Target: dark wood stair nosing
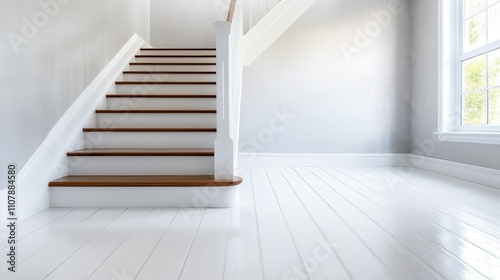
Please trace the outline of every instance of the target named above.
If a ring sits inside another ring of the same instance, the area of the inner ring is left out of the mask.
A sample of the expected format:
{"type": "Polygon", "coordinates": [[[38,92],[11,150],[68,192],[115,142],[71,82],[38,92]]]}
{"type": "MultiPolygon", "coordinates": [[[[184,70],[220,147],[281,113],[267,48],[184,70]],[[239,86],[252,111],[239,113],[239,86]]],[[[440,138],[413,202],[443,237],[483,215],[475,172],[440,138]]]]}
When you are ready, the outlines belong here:
{"type": "Polygon", "coordinates": [[[217,131],[216,128],[85,128],[84,127],[83,132],[208,132],[213,133],[217,131]]]}
{"type": "Polygon", "coordinates": [[[156,51],[214,51],[217,49],[215,48],[142,48],[139,50],[156,51]]]}
{"type": "Polygon", "coordinates": [[[216,73],[216,71],[132,71],[126,70],[128,71],[123,71],[123,74],[163,74],[182,75],[189,75],[193,74],[194,75],[202,75],[206,74],[215,75],[216,73]]]}
{"type": "Polygon", "coordinates": [[[199,62],[191,62],[193,63],[187,62],[183,63],[157,62],[130,62],[130,65],[159,65],[184,66],[214,66],[217,64],[214,62],[209,62],[205,63],[199,62]]]}
{"type": "Polygon", "coordinates": [[[193,82],[189,81],[171,81],[167,82],[163,81],[116,81],[115,84],[118,85],[139,85],[143,84],[152,85],[156,84],[161,85],[214,85],[217,83],[215,82],[201,82],[197,81],[193,82]]]}
{"type": "Polygon", "coordinates": [[[136,58],[214,58],[217,56],[215,55],[208,55],[204,54],[196,55],[178,55],[174,54],[164,55],[152,54],[154,55],[145,54],[141,54],[139,55],[135,55],[136,58]]]}
{"type": "Polygon", "coordinates": [[[186,176],[172,175],[168,176],[156,175],[149,176],[144,176],[66,176],[49,182],[49,187],[229,187],[236,186],[242,183],[243,179],[240,177],[234,177],[232,180],[228,179],[216,179],[212,176],[208,175],[202,175],[186,176]]]}
{"type": "Polygon", "coordinates": [[[106,97],[109,98],[216,98],[216,94],[210,95],[206,94],[200,95],[189,95],[169,94],[107,94],[106,97]]]}
{"type": "Polygon", "coordinates": [[[214,157],[214,149],[132,149],[128,148],[120,149],[106,149],[100,148],[98,149],[86,149],[68,152],[66,156],[71,157],[122,157],[126,156],[131,157],[199,157],[214,157]]]}
{"type": "Polygon", "coordinates": [[[96,113],[101,114],[123,114],[127,113],[134,114],[215,114],[217,110],[96,110],[96,113]]]}

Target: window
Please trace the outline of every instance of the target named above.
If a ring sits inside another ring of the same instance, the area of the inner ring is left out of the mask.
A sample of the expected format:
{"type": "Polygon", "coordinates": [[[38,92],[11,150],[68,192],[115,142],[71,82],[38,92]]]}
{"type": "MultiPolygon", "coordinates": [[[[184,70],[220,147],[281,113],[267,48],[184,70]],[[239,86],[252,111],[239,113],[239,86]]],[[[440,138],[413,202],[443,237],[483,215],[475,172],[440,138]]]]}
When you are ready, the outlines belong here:
{"type": "Polygon", "coordinates": [[[494,144],[500,144],[500,0],[441,0],[440,12],[440,126],[437,134],[440,140],[494,144]]]}
{"type": "Polygon", "coordinates": [[[461,12],[460,13],[461,19],[458,38],[462,38],[461,42],[459,42],[460,52],[459,62],[461,66],[461,99],[461,117],[460,121],[462,126],[496,126],[500,125],[500,46],[498,43],[500,40],[500,0],[463,0],[461,12]]]}

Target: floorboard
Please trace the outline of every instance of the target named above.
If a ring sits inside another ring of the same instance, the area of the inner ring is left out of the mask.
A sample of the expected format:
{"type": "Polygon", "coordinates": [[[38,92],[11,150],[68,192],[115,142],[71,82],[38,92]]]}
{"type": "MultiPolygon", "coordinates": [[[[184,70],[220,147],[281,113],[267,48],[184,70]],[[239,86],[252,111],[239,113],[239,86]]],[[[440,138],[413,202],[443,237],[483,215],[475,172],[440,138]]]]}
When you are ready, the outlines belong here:
{"type": "Polygon", "coordinates": [[[232,218],[227,253],[225,259],[225,264],[224,280],[231,280],[263,279],[263,273],[260,250],[261,252],[261,246],[258,231],[257,219],[255,205],[252,188],[252,181],[249,168],[242,168],[240,175],[246,178],[240,186],[240,207],[233,210],[235,211],[232,218]]]}
{"type": "Polygon", "coordinates": [[[224,271],[224,261],[228,235],[231,219],[232,209],[207,209],[201,223],[181,272],[179,279],[186,280],[209,279],[222,279],[224,271]]]}
{"type": "Polygon", "coordinates": [[[127,209],[104,229],[92,238],[88,243],[81,247],[78,251],[62,264],[48,275],[46,279],[56,280],[61,279],[68,275],[72,275],[72,280],[87,279],[94,273],[95,269],[101,265],[124,241],[143,220],[149,213],[151,209],[127,209]]]}
{"type": "Polygon", "coordinates": [[[121,277],[127,279],[126,277],[135,278],[138,273],[157,244],[159,240],[171,223],[177,211],[176,209],[153,209],[123,242],[94,272],[88,279],[93,280],[110,279],[121,277]]]}
{"type": "Polygon", "coordinates": [[[371,168],[374,170],[379,171],[386,175],[397,179],[397,181],[402,181],[425,188],[431,193],[435,192],[442,193],[453,199],[458,199],[465,203],[471,203],[481,208],[486,211],[492,211],[500,215],[500,205],[498,202],[498,198],[500,195],[500,189],[471,182],[431,172],[415,168],[410,168],[408,173],[404,173],[393,167],[381,167],[379,168],[371,168]]]}
{"type": "Polygon", "coordinates": [[[151,280],[155,279],[159,280],[166,279],[178,279],[180,275],[183,265],[186,259],[205,212],[205,209],[180,209],[171,224],[162,237],[135,279],[151,280]]]}
{"type": "Polygon", "coordinates": [[[261,242],[261,251],[264,274],[264,279],[285,279],[290,275],[297,274],[303,276],[298,279],[310,279],[306,272],[305,267],[300,255],[281,210],[270,183],[264,168],[258,167],[251,168],[252,188],[254,193],[258,224],[259,235],[261,242]]]}
{"type": "Polygon", "coordinates": [[[304,265],[305,271],[308,275],[310,279],[338,279],[340,280],[353,278],[350,273],[346,268],[345,263],[339,257],[334,244],[330,244],[328,237],[317,225],[303,205],[300,199],[295,193],[286,180],[277,168],[270,168],[266,171],[270,181],[280,208],[286,220],[304,265]],[[332,253],[327,254],[327,257],[318,253],[320,249],[332,253]],[[322,246],[327,246],[327,248],[322,248],[322,246]]]}

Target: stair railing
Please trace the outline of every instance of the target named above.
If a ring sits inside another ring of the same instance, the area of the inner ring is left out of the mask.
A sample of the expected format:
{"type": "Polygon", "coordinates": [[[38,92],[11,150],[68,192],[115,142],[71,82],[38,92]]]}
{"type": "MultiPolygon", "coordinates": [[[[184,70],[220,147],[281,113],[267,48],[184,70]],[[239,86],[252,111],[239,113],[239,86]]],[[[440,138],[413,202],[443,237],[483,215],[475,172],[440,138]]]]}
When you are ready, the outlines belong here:
{"type": "Polygon", "coordinates": [[[232,0],[230,6],[227,19],[226,21],[217,21],[214,25],[216,35],[217,79],[216,93],[217,97],[217,134],[214,146],[215,152],[214,169],[216,179],[232,179],[236,175],[238,149],[240,112],[241,86],[243,66],[242,56],[243,42],[243,23],[241,3],[243,1],[232,0]]]}
{"type": "Polygon", "coordinates": [[[244,4],[242,8],[244,17],[244,31],[245,33],[258,23],[262,18],[274,8],[281,0],[249,0],[244,2],[244,4]]]}

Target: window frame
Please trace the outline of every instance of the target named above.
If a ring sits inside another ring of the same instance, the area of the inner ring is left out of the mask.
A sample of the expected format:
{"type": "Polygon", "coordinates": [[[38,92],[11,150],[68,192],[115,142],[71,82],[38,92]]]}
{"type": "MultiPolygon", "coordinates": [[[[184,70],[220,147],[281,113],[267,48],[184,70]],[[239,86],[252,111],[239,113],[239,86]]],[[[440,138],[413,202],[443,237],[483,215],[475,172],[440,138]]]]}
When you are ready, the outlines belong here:
{"type": "Polygon", "coordinates": [[[500,125],[462,125],[462,61],[471,58],[487,53],[488,51],[495,50],[500,47],[500,41],[488,44],[487,37],[485,46],[463,53],[462,50],[463,46],[464,26],[463,10],[464,0],[439,0],[439,118],[438,130],[436,134],[441,141],[449,141],[488,144],[500,144],[500,125]]]}

